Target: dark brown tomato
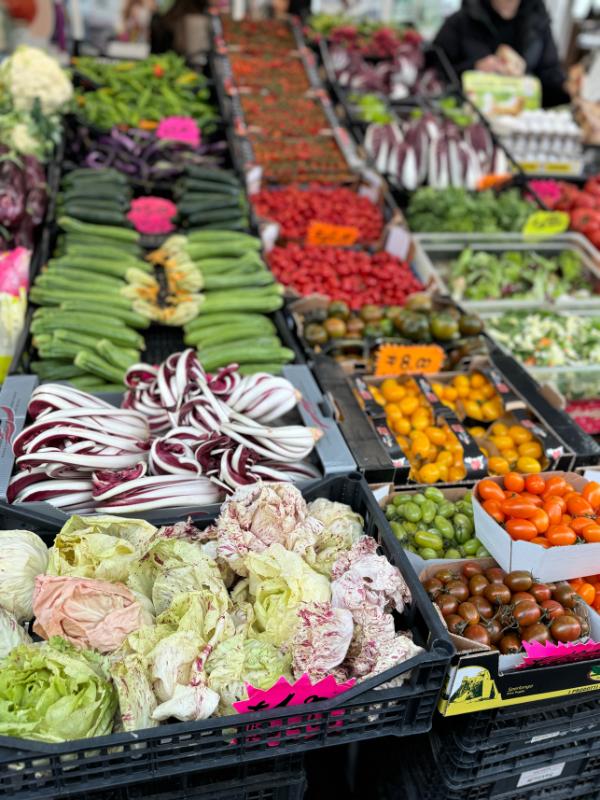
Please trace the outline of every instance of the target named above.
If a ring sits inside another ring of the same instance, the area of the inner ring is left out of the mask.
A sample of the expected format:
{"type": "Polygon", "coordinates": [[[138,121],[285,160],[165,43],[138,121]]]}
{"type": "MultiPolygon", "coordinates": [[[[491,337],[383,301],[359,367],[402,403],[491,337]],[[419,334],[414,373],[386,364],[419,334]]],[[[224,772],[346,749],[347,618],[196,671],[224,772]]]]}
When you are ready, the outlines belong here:
{"type": "Polygon", "coordinates": [[[565,609],[574,609],[577,603],[577,596],[568,583],[557,584],[556,588],[552,594],[552,598],[561,604],[565,609]]]}
{"type": "Polygon", "coordinates": [[[468,601],[476,607],[480,617],[487,619],[491,619],[494,614],[494,609],[491,603],[485,597],[477,595],[478,596],[471,596],[468,601]]]}
{"type": "Polygon", "coordinates": [[[487,579],[490,583],[503,583],[504,578],[506,573],[501,568],[497,567],[492,567],[485,570],[484,574],[487,579]]]}
{"type": "Polygon", "coordinates": [[[525,571],[513,571],[506,575],[503,582],[512,592],[527,592],[533,584],[533,580],[531,574],[525,571]]]}
{"type": "Polygon", "coordinates": [[[503,629],[501,623],[496,619],[490,619],[484,624],[487,630],[492,644],[497,644],[503,636],[503,629]]]}
{"type": "Polygon", "coordinates": [[[460,616],[456,614],[451,614],[445,618],[446,625],[450,633],[460,635],[466,626],[467,624],[464,619],[460,616]]]}
{"type": "Polygon", "coordinates": [[[469,587],[471,595],[482,595],[485,589],[485,587],[489,585],[489,581],[482,574],[478,574],[471,577],[469,581],[469,587]]]}
{"type": "Polygon", "coordinates": [[[520,637],[513,633],[510,633],[503,636],[500,640],[499,645],[499,649],[502,654],[513,654],[518,653],[521,649],[521,642],[520,637]]]}
{"type": "Polygon", "coordinates": [[[555,600],[551,599],[543,601],[540,605],[544,614],[545,618],[548,620],[552,620],[556,618],[565,614],[565,610],[563,606],[555,600]]]}
{"type": "Polygon", "coordinates": [[[467,584],[460,580],[454,580],[449,582],[445,586],[445,591],[457,598],[460,602],[466,601],[470,594],[467,584]]]}
{"type": "Polygon", "coordinates": [[[551,639],[550,633],[546,625],[539,623],[535,623],[525,627],[521,630],[522,639],[529,642],[536,642],[545,643],[551,639]]]}
{"type": "Polygon", "coordinates": [[[550,600],[552,596],[552,590],[548,585],[544,584],[534,584],[529,591],[533,596],[538,603],[542,603],[543,601],[550,600]]]}
{"type": "Polygon", "coordinates": [[[439,580],[435,578],[430,578],[432,579],[427,580],[423,585],[425,589],[429,594],[434,595],[443,590],[443,583],[439,580]]]}
{"type": "Polygon", "coordinates": [[[501,583],[492,583],[485,588],[483,595],[490,602],[495,605],[499,605],[509,603],[511,598],[511,592],[509,588],[501,583]]]}
{"type": "Polygon", "coordinates": [[[443,617],[447,617],[448,615],[456,613],[459,605],[459,602],[457,598],[450,594],[442,593],[435,598],[435,602],[441,612],[443,617]]]}
{"type": "Polygon", "coordinates": [[[483,573],[483,570],[481,566],[475,562],[469,561],[463,565],[462,570],[462,574],[465,578],[469,579],[476,575],[479,575],[483,573]]]}
{"type": "Polygon", "coordinates": [[[511,602],[515,604],[518,602],[525,600],[533,602],[536,602],[534,597],[531,593],[527,592],[515,592],[511,598],[511,602]]]}
{"type": "Polygon", "coordinates": [[[574,641],[581,636],[581,623],[574,615],[567,614],[556,618],[552,622],[550,628],[550,632],[553,638],[559,642],[569,642],[574,641]]]}
{"type": "Polygon", "coordinates": [[[433,577],[445,584],[457,578],[457,574],[448,568],[444,568],[437,571],[433,577]]]}
{"type": "Polygon", "coordinates": [[[542,614],[541,608],[534,601],[524,600],[517,603],[513,610],[513,618],[520,628],[531,626],[538,622],[542,614]]]}
{"type": "Polygon", "coordinates": [[[480,618],[479,612],[474,604],[467,601],[460,604],[458,608],[458,613],[464,620],[470,624],[475,624],[479,622],[480,618]]]}
{"type": "Polygon", "coordinates": [[[484,626],[480,624],[469,624],[465,629],[462,634],[464,637],[480,644],[489,646],[491,643],[490,637],[488,632],[484,626]]]}

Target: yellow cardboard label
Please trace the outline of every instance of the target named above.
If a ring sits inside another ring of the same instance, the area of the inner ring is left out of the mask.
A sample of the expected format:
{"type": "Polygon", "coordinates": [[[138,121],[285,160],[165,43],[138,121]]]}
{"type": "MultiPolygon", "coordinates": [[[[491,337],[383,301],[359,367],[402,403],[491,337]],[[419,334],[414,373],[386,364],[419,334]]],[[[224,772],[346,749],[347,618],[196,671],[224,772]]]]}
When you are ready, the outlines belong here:
{"type": "Polygon", "coordinates": [[[530,215],[525,224],[523,230],[524,236],[541,237],[558,235],[568,230],[570,222],[570,217],[568,213],[560,211],[537,211],[530,215]]]}

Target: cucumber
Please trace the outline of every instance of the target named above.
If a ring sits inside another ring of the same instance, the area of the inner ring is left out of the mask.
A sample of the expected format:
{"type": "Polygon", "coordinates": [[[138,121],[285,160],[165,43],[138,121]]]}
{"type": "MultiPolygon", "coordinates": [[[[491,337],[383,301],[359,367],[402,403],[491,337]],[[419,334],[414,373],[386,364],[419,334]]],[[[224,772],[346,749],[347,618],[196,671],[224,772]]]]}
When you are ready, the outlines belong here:
{"type": "Polygon", "coordinates": [[[108,239],[112,242],[117,241],[123,241],[132,244],[138,244],[140,237],[138,232],[130,228],[122,228],[108,225],[84,223],[66,216],[62,216],[58,218],[58,226],[65,231],[70,232],[99,237],[102,239],[108,239]]]}

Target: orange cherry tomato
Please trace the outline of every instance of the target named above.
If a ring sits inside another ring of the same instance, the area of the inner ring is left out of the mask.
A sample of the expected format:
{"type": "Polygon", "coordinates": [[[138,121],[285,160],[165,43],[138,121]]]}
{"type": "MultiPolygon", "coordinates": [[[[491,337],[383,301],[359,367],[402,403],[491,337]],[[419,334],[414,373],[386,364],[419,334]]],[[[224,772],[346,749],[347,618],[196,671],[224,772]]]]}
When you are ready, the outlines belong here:
{"type": "Polygon", "coordinates": [[[549,501],[556,503],[560,506],[562,512],[564,513],[566,510],[566,503],[565,499],[561,496],[557,495],[550,495],[545,493],[542,497],[544,504],[549,501]]]}
{"type": "Polygon", "coordinates": [[[538,532],[535,526],[530,520],[526,519],[511,518],[506,522],[505,527],[513,540],[521,540],[530,541],[538,535],[538,532]]]}
{"type": "Polygon", "coordinates": [[[483,506],[485,510],[494,520],[500,524],[504,523],[505,516],[501,509],[500,503],[496,500],[491,499],[484,501],[483,506]]]}
{"type": "Polygon", "coordinates": [[[562,516],[562,509],[560,503],[556,503],[556,498],[552,497],[547,500],[543,503],[543,508],[546,512],[549,518],[549,524],[552,525],[559,524],[561,520],[562,516]]]}
{"type": "Polygon", "coordinates": [[[562,476],[551,476],[546,482],[545,494],[548,495],[561,496],[567,493],[571,488],[570,486],[562,476]]]}
{"type": "Polygon", "coordinates": [[[596,591],[592,585],[584,582],[576,590],[577,594],[589,605],[592,605],[595,599],[596,591]]]}
{"type": "Polygon", "coordinates": [[[537,509],[536,506],[531,503],[526,499],[524,500],[519,497],[515,497],[504,501],[501,505],[502,512],[507,516],[522,519],[529,519],[534,515],[537,509]]]}
{"type": "Polygon", "coordinates": [[[550,527],[546,533],[546,537],[551,544],[557,546],[565,546],[575,544],[577,537],[574,531],[568,526],[564,524],[559,524],[550,527]]]}
{"type": "Polygon", "coordinates": [[[588,517],[574,517],[569,524],[572,528],[577,534],[581,534],[585,528],[591,525],[595,524],[593,520],[588,517]]]}
{"type": "Polygon", "coordinates": [[[477,486],[478,495],[484,500],[494,499],[501,503],[505,500],[505,494],[501,486],[490,479],[482,479],[477,486]]]}
{"type": "Polygon", "coordinates": [[[570,526],[570,524],[572,520],[573,519],[571,515],[564,513],[563,514],[561,520],[562,524],[570,526]]]}
{"type": "Polygon", "coordinates": [[[546,488],[546,483],[544,479],[538,474],[529,474],[525,479],[525,488],[527,492],[537,495],[541,495],[545,492],[546,488]]]}
{"type": "Polygon", "coordinates": [[[512,471],[505,474],[503,480],[504,488],[508,491],[519,493],[523,491],[525,486],[525,480],[521,474],[512,471]]]}
{"type": "Polygon", "coordinates": [[[530,518],[535,526],[538,533],[544,533],[548,530],[550,523],[548,514],[541,508],[536,508],[535,514],[530,518]]]}
{"type": "Polygon", "coordinates": [[[580,494],[570,494],[567,500],[567,510],[573,517],[586,516],[593,516],[594,511],[589,502],[580,494]]]}
{"type": "Polygon", "coordinates": [[[600,542],[600,524],[592,523],[583,530],[581,534],[584,540],[589,543],[596,543],[600,542]]]}
{"type": "Polygon", "coordinates": [[[577,590],[579,586],[580,586],[586,582],[583,578],[577,578],[569,581],[569,583],[574,590],[577,590]]]}
{"type": "Polygon", "coordinates": [[[547,549],[552,546],[545,536],[537,536],[530,540],[531,543],[537,544],[547,549]]]}
{"type": "Polygon", "coordinates": [[[583,497],[588,501],[594,510],[600,508],[600,484],[594,481],[591,481],[587,483],[582,492],[583,497]]]}
{"type": "Polygon", "coordinates": [[[521,499],[527,500],[534,505],[539,506],[537,507],[542,507],[543,504],[543,500],[541,496],[529,493],[530,492],[522,492],[520,495],[521,499]]]}

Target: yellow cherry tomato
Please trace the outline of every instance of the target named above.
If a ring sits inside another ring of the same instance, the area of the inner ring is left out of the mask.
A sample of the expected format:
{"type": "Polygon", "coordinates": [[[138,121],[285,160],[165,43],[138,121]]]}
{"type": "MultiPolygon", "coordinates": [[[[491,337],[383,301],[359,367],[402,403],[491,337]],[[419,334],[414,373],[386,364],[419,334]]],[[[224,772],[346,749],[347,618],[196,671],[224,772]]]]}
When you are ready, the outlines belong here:
{"type": "Polygon", "coordinates": [[[501,451],[513,448],[514,444],[512,438],[506,435],[494,435],[490,437],[490,441],[494,443],[499,450],[501,451]]]}
{"type": "Polygon", "coordinates": [[[434,426],[428,426],[425,430],[425,432],[431,442],[436,445],[444,445],[446,438],[446,436],[443,430],[434,426]]]}
{"type": "Polygon", "coordinates": [[[469,433],[474,437],[481,437],[485,436],[486,432],[486,429],[481,426],[474,426],[470,428],[469,429],[469,433]]]}
{"type": "Polygon", "coordinates": [[[432,484],[438,481],[440,477],[440,470],[438,465],[434,464],[427,464],[419,469],[418,476],[419,480],[423,483],[432,484]]]}
{"type": "Polygon", "coordinates": [[[473,373],[470,379],[470,384],[473,389],[478,389],[484,386],[487,382],[486,378],[482,374],[478,373],[473,373]]]}
{"type": "Polygon", "coordinates": [[[408,416],[412,415],[419,405],[418,399],[413,396],[406,396],[400,400],[399,405],[400,409],[404,415],[408,416]]]}
{"type": "Polygon", "coordinates": [[[454,401],[458,398],[458,393],[456,389],[452,386],[445,386],[443,390],[442,396],[443,400],[454,401]]]}
{"type": "Polygon", "coordinates": [[[451,453],[447,450],[443,450],[437,455],[436,461],[437,465],[449,467],[453,464],[453,457],[451,453]]]}
{"type": "Polygon", "coordinates": [[[470,382],[468,376],[462,374],[455,377],[452,382],[456,388],[463,387],[469,388],[470,382]]]}
{"type": "Polygon", "coordinates": [[[465,400],[464,405],[465,411],[468,416],[474,419],[482,419],[482,417],[479,406],[477,403],[469,399],[470,400],[465,400]]]}
{"type": "Polygon", "coordinates": [[[422,432],[418,431],[412,440],[411,453],[414,456],[418,456],[425,457],[430,447],[430,442],[426,435],[422,432]]]}
{"type": "Polygon", "coordinates": [[[517,459],[517,471],[523,473],[537,473],[541,472],[541,464],[537,459],[529,457],[522,456],[517,459]]]}
{"type": "Polygon", "coordinates": [[[536,459],[541,458],[543,451],[540,443],[532,440],[519,445],[518,448],[519,455],[525,457],[530,457],[536,459]]]}
{"type": "Polygon", "coordinates": [[[491,421],[498,418],[502,413],[502,408],[493,400],[486,400],[481,407],[481,413],[485,421],[491,421]]]}
{"type": "Polygon", "coordinates": [[[506,459],[502,457],[495,456],[489,458],[488,463],[489,470],[490,474],[499,475],[505,475],[510,471],[510,467],[509,463],[506,459]]]}
{"type": "Polygon", "coordinates": [[[522,426],[518,425],[514,425],[509,428],[509,434],[514,441],[516,445],[522,444],[532,440],[533,436],[531,432],[522,426]]]}
{"type": "Polygon", "coordinates": [[[507,435],[508,431],[508,427],[504,423],[496,422],[490,428],[491,434],[498,436],[502,436],[507,435]]]}
{"type": "Polygon", "coordinates": [[[506,459],[511,465],[519,459],[519,454],[516,449],[508,449],[503,451],[502,452],[502,457],[506,459]]]}
{"type": "Polygon", "coordinates": [[[430,413],[425,409],[419,409],[413,413],[411,417],[411,423],[414,429],[421,431],[423,431],[430,426],[431,418],[430,413]]]}
{"type": "Polygon", "coordinates": [[[395,432],[404,436],[408,435],[411,430],[411,424],[409,420],[402,417],[393,420],[393,428],[395,432]]]}
{"type": "Polygon", "coordinates": [[[448,471],[448,480],[452,482],[459,481],[463,480],[466,474],[466,471],[463,464],[463,466],[455,466],[451,467],[448,471]]]}

